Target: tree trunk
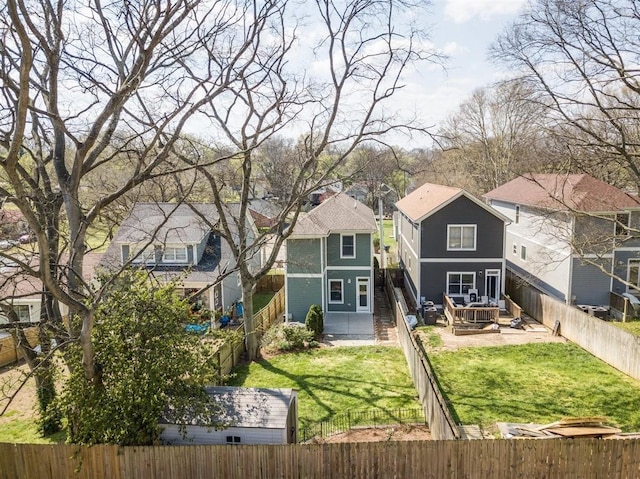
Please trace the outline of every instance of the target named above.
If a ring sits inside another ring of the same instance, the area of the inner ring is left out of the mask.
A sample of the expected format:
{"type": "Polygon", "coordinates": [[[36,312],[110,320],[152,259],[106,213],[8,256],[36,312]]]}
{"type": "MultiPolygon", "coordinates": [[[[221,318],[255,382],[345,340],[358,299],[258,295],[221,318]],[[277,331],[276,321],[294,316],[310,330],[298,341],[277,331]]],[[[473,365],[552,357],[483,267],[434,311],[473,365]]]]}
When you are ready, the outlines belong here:
{"type": "Polygon", "coordinates": [[[259,344],[259,340],[253,313],[253,293],[254,283],[251,281],[247,281],[242,277],[243,303],[243,312],[245,336],[245,344],[247,352],[248,361],[254,361],[258,355],[259,344]]]}

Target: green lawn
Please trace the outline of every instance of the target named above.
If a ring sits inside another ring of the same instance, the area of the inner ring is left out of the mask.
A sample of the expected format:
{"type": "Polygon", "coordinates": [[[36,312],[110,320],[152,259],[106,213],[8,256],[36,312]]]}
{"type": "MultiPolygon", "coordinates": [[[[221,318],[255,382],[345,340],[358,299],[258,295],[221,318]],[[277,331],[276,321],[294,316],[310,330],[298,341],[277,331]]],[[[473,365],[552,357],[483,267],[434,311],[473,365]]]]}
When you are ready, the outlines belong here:
{"type": "Polygon", "coordinates": [[[416,392],[413,386],[402,350],[394,347],[371,346],[367,347],[348,347],[322,348],[304,352],[284,354],[243,366],[235,371],[236,377],[229,381],[231,385],[250,387],[293,388],[299,392],[299,420],[303,425],[324,420],[348,410],[408,408],[420,408],[416,392]]]}
{"type": "Polygon", "coordinates": [[[263,308],[268,305],[268,304],[275,295],[275,292],[262,292],[258,293],[253,293],[253,309],[254,313],[258,312],[263,308]]]}
{"type": "Polygon", "coordinates": [[[610,323],[637,336],[640,336],[640,320],[631,320],[633,321],[623,322],[615,321],[610,323]]]}
{"type": "MultiPolygon", "coordinates": [[[[387,257],[387,263],[389,267],[392,263],[397,265],[397,241],[393,237],[393,219],[384,219],[383,222],[384,246],[389,246],[389,253],[387,257]]],[[[375,234],[374,232],[374,239],[379,238],[379,225],[375,234]]]]}
{"type": "MultiPolygon", "coordinates": [[[[43,444],[64,443],[66,438],[66,432],[57,433],[51,436],[43,438],[37,430],[37,426],[34,419],[15,419],[0,423],[0,443],[22,443],[43,444]]],[[[4,417],[10,417],[12,412],[8,412],[4,417]]]]}
{"type": "Polygon", "coordinates": [[[640,383],[619,372],[580,348],[571,344],[548,343],[511,346],[472,348],[433,353],[429,356],[444,391],[451,403],[454,414],[464,424],[479,424],[486,428],[492,426],[496,421],[548,423],[566,416],[606,416],[625,431],[640,431],[640,383]]]}

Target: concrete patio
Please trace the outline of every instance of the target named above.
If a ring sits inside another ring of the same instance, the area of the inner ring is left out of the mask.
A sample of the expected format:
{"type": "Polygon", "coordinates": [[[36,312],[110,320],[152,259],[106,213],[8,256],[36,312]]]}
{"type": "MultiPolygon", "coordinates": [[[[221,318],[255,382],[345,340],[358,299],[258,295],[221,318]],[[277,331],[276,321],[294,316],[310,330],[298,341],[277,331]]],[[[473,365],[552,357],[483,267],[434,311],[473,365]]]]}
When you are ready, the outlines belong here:
{"type": "Polygon", "coordinates": [[[376,344],[374,332],[374,325],[373,314],[369,313],[331,312],[325,314],[324,321],[324,342],[336,346],[359,345],[371,345],[376,344]]]}

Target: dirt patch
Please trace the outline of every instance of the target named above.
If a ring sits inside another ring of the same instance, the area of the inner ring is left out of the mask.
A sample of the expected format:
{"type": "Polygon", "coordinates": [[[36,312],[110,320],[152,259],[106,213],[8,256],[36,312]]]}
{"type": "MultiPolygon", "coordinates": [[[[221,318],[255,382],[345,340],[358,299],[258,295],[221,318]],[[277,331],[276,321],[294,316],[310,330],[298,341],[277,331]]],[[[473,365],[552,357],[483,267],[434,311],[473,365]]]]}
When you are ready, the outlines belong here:
{"type": "Polygon", "coordinates": [[[455,350],[460,348],[493,346],[516,345],[531,343],[546,343],[550,342],[561,343],[567,343],[566,339],[560,336],[555,336],[546,328],[540,324],[529,330],[514,329],[507,326],[500,325],[499,332],[487,334],[467,335],[455,336],[452,332],[451,328],[439,319],[434,328],[430,330],[433,334],[437,334],[441,339],[441,343],[434,347],[429,347],[428,334],[422,331],[417,332],[421,335],[424,344],[428,351],[455,350]]]}
{"type": "Polygon", "coordinates": [[[25,385],[18,391],[18,389],[29,369],[25,363],[20,365],[0,368],[0,412],[4,409],[11,396],[15,395],[6,412],[0,418],[0,424],[12,421],[16,419],[30,419],[36,416],[36,407],[35,400],[36,396],[35,387],[35,382],[33,378],[28,379],[25,385]]]}
{"type": "Polygon", "coordinates": [[[395,425],[391,426],[368,428],[355,428],[343,433],[319,440],[313,442],[322,443],[370,442],[393,441],[432,440],[428,427],[425,425],[395,425]]]}

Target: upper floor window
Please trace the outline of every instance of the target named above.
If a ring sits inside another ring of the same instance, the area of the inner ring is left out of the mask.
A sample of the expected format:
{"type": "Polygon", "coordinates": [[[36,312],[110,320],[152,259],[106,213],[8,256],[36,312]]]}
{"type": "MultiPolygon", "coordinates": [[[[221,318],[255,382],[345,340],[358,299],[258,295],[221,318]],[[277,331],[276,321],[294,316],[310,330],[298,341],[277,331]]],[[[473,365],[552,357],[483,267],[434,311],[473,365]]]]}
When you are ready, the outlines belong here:
{"type": "Polygon", "coordinates": [[[341,258],[355,258],[355,235],[341,235],[341,258]]]}
{"type": "Polygon", "coordinates": [[[154,245],[148,245],[144,250],[140,251],[141,250],[134,247],[132,247],[132,253],[131,255],[133,263],[155,263],[155,249],[154,245]]]}
{"type": "Polygon", "coordinates": [[[527,258],[527,250],[526,246],[522,245],[521,248],[521,252],[520,256],[523,261],[525,261],[527,258]]]}
{"type": "Polygon", "coordinates": [[[163,256],[162,261],[168,263],[187,263],[187,251],[186,247],[166,247],[163,252],[163,256]]]}
{"type": "Polygon", "coordinates": [[[515,207],[515,224],[517,224],[519,223],[520,215],[520,207],[521,206],[517,205],[515,207]]]}
{"type": "Polygon", "coordinates": [[[476,225],[448,225],[447,234],[447,250],[467,250],[471,251],[476,249],[476,225]]]}
{"type": "Polygon", "coordinates": [[[629,231],[630,217],[629,213],[621,213],[616,215],[615,220],[615,236],[629,236],[629,231]]]}

